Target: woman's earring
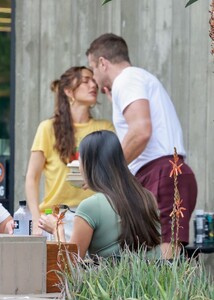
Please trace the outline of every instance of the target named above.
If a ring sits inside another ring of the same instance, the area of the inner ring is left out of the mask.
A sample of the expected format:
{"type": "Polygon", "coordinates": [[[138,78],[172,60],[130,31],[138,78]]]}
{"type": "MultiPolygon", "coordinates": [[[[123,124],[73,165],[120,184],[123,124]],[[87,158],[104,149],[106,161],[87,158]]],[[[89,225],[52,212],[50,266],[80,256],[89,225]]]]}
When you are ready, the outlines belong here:
{"type": "Polygon", "coordinates": [[[69,101],[71,105],[73,105],[75,101],[76,100],[72,97],[68,99],[70,100],[69,101]]]}

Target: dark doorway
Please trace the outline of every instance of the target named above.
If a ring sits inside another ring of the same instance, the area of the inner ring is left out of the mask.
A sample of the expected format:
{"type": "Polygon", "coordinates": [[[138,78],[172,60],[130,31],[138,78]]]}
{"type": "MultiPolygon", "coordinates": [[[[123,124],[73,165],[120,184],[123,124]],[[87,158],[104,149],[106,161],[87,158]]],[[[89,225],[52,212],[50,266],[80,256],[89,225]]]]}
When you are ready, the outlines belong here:
{"type": "Polygon", "coordinates": [[[14,88],[15,79],[14,81],[15,57],[15,47],[14,20],[14,15],[15,5],[13,0],[0,0],[0,202],[13,214],[14,190],[14,172],[13,168],[14,162],[14,104],[15,86],[14,88]]]}

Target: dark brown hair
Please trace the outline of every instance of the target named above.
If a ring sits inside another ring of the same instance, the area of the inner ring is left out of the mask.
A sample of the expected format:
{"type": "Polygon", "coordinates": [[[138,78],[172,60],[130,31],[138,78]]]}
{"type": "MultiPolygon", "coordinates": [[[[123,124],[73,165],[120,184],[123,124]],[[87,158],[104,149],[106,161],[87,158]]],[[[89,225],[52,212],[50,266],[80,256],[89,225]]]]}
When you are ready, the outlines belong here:
{"type": "Polygon", "coordinates": [[[123,249],[126,244],[132,250],[137,250],[142,245],[150,248],[160,244],[160,232],[159,234],[160,225],[156,201],[153,195],[147,189],[143,188],[137,180],[131,173],[128,168],[123,153],[121,145],[116,135],[112,131],[103,130],[89,134],[81,141],[79,149],[81,159],[85,178],[88,185],[94,191],[103,193],[106,197],[121,219],[121,229],[120,244],[123,249]]]}
{"type": "Polygon", "coordinates": [[[103,57],[108,60],[112,63],[119,63],[125,61],[130,62],[127,44],[123,38],[112,33],[107,33],[102,35],[96,39],[91,43],[89,48],[86,52],[87,57],[90,53],[93,57],[94,61],[98,62],[99,57],[103,57]]]}
{"type": "Polygon", "coordinates": [[[68,97],[65,93],[65,89],[72,89],[73,91],[81,84],[82,80],[82,70],[86,69],[92,72],[91,70],[83,66],[77,67],[72,67],[66,71],[61,76],[59,80],[54,80],[51,85],[51,90],[55,92],[55,112],[53,117],[54,119],[53,124],[56,141],[54,147],[59,153],[61,159],[64,163],[68,163],[71,157],[75,152],[75,131],[72,117],[70,109],[70,105],[68,97]]]}

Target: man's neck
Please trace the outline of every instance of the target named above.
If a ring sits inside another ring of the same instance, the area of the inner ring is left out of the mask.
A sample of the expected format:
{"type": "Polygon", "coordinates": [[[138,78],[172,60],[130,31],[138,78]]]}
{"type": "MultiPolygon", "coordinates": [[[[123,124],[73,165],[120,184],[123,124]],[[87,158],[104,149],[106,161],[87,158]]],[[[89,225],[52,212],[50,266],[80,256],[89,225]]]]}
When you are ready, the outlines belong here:
{"type": "Polygon", "coordinates": [[[126,68],[131,66],[132,65],[128,62],[125,61],[120,63],[115,64],[111,64],[110,78],[112,85],[114,81],[117,76],[120,75],[121,72],[126,68]]]}

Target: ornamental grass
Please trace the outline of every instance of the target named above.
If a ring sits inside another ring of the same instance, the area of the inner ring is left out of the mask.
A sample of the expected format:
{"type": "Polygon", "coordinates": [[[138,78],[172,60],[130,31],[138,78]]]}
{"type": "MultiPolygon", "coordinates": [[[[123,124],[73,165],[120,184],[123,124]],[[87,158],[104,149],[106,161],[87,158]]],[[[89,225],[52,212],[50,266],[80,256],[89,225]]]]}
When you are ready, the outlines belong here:
{"type": "MultiPolygon", "coordinates": [[[[174,187],[174,202],[173,209],[170,215],[172,220],[172,234],[171,243],[174,255],[172,260],[166,260],[148,257],[142,248],[135,252],[129,250],[128,248],[120,252],[120,256],[107,258],[97,257],[96,262],[89,260],[81,260],[77,256],[75,260],[67,251],[65,259],[61,252],[61,244],[59,241],[59,258],[67,260],[62,262],[58,262],[59,267],[66,266],[61,271],[57,271],[60,282],[59,287],[61,291],[61,298],[71,300],[81,300],[85,299],[98,300],[145,300],[214,300],[214,293],[213,276],[207,271],[200,257],[190,259],[185,257],[185,252],[183,249],[183,255],[177,255],[180,246],[179,239],[180,217],[184,217],[186,208],[181,206],[183,201],[180,197],[178,186],[179,175],[182,174],[182,164],[178,165],[179,158],[175,147],[174,152],[173,161],[168,161],[172,164],[172,169],[169,175],[172,179],[174,187]]],[[[58,218],[57,225],[62,222],[64,215],[63,212],[58,218]]]]}
{"type": "Polygon", "coordinates": [[[188,260],[183,257],[176,258],[171,261],[166,260],[146,259],[144,253],[140,250],[136,252],[131,252],[127,249],[122,251],[119,258],[114,258],[108,259],[98,258],[96,265],[92,263],[83,261],[75,266],[71,261],[68,254],[67,270],[60,273],[61,283],[60,287],[61,291],[61,296],[65,299],[69,299],[118,300],[134,300],[139,299],[144,300],[200,300],[214,300],[214,293],[213,278],[207,273],[203,264],[200,260],[196,261],[196,259],[188,260]]]}

